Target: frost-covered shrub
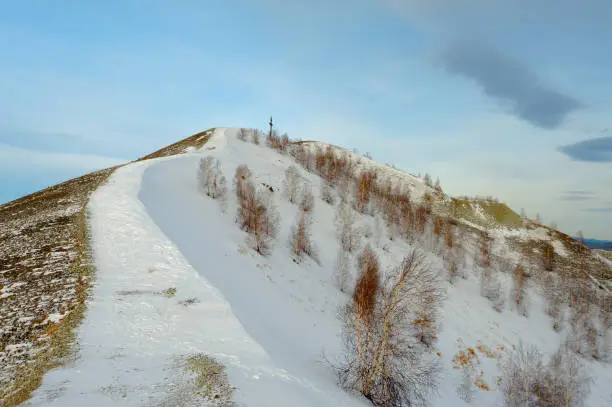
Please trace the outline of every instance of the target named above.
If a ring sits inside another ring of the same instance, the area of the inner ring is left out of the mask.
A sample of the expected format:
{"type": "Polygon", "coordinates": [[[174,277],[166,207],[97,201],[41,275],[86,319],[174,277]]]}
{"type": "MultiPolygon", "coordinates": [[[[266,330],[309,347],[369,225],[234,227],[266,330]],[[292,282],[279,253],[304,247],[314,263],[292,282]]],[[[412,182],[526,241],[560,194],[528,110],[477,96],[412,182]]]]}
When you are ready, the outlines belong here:
{"type": "Polygon", "coordinates": [[[501,283],[498,274],[491,267],[487,267],[481,270],[480,287],[480,291],[481,295],[489,300],[492,306],[497,312],[502,312],[504,305],[504,300],[501,283]]]}
{"type": "Polygon", "coordinates": [[[568,407],[580,407],[584,405],[590,389],[591,380],[586,373],[583,366],[578,357],[566,348],[562,347],[549,358],[548,363],[544,363],[542,355],[537,348],[520,344],[516,351],[502,367],[503,373],[501,388],[504,396],[504,406],[509,407],[541,406],[568,407]]]}
{"type": "Polygon", "coordinates": [[[312,189],[309,183],[303,182],[301,189],[300,187],[299,207],[301,211],[309,213],[313,211],[314,205],[314,196],[312,192],[312,189]]]}
{"type": "Polygon", "coordinates": [[[227,181],[224,175],[220,161],[211,156],[206,156],[208,157],[201,158],[199,163],[197,176],[200,189],[208,196],[213,199],[216,199],[225,204],[227,197],[227,181]]]}
{"type": "Polygon", "coordinates": [[[359,392],[377,406],[424,405],[435,392],[440,369],[439,361],[435,360],[414,334],[414,323],[424,317],[433,322],[442,298],[442,293],[437,274],[423,262],[424,258],[420,252],[414,251],[408,254],[400,266],[388,273],[384,281],[380,281],[377,256],[367,246],[358,260],[359,275],[352,300],[345,308],[343,337],[346,351],[346,361],[337,369],[341,387],[359,392]]]}
{"type": "Polygon", "coordinates": [[[333,190],[329,182],[325,181],[321,181],[321,187],[320,196],[323,201],[331,205],[335,204],[335,198],[333,190]]]}
{"type": "Polygon", "coordinates": [[[294,203],[299,202],[300,192],[300,184],[301,178],[298,167],[292,165],[285,170],[285,175],[283,181],[283,194],[288,198],[289,202],[294,203]]]}
{"type": "Polygon", "coordinates": [[[360,249],[361,239],[355,224],[356,217],[354,212],[347,203],[342,202],[338,207],[335,217],[335,221],[336,231],[342,248],[345,252],[353,253],[360,249]]]}
{"type": "Polygon", "coordinates": [[[311,219],[308,213],[302,210],[301,210],[297,218],[295,225],[291,228],[289,240],[290,246],[296,260],[298,260],[305,256],[311,257],[313,260],[318,261],[317,251],[315,246],[311,239],[311,219]]]}
{"type": "Polygon", "coordinates": [[[252,175],[247,166],[242,165],[237,168],[234,179],[234,183],[238,200],[238,207],[236,219],[242,230],[248,232],[247,243],[259,253],[263,255],[268,254],[271,249],[273,241],[278,233],[280,218],[278,210],[273,204],[271,192],[264,188],[257,188],[252,181],[252,175]]]}

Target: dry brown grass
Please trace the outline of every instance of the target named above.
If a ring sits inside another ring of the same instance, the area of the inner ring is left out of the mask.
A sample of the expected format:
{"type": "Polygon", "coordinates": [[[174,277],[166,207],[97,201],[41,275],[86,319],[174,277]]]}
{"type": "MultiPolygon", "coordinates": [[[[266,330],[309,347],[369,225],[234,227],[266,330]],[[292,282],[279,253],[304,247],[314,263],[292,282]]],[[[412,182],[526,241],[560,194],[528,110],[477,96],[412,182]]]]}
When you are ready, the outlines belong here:
{"type": "Polygon", "coordinates": [[[89,195],[113,172],[113,168],[74,179],[0,206],[0,283],[9,294],[0,300],[0,350],[0,406],[13,406],[25,401],[40,384],[44,373],[70,357],[75,328],[83,317],[88,289],[92,273],[85,214],[85,209],[89,195]],[[59,322],[50,321],[47,316],[59,313],[62,317],[59,322]]]}
{"type": "Polygon", "coordinates": [[[202,354],[191,355],[187,360],[186,369],[196,375],[195,380],[196,395],[201,397],[217,407],[233,407],[235,404],[232,399],[234,389],[229,383],[224,366],[209,356],[202,354]]]}
{"type": "MultiPolygon", "coordinates": [[[[553,238],[562,242],[567,256],[554,255],[553,270],[563,278],[588,279],[589,274],[598,280],[612,280],[612,269],[601,260],[595,256],[592,250],[581,247],[579,243],[572,238],[558,231],[553,231],[553,238]]],[[[523,240],[511,237],[507,239],[511,248],[520,253],[528,264],[535,266],[534,269],[543,268],[543,259],[545,259],[547,249],[550,243],[543,240],[523,240]]]]}
{"type": "Polygon", "coordinates": [[[474,349],[470,347],[465,350],[461,350],[457,352],[452,361],[453,367],[455,369],[460,369],[468,367],[475,366],[479,362],[479,358],[474,349]]]}
{"type": "Polygon", "coordinates": [[[196,134],[180,141],[141,158],[135,161],[141,161],[149,159],[158,158],[181,154],[189,147],[193,147],[197,149],[202,148],[214,134],[215,128],[212,128],[196,134]]]}
{"type": "Polygon", "coordinates": [[[358,263],[359,277],[356,284],[353,296],[353,299],[358,316],[367,323],[374,310],[375,304],[380,282],[379,269],[379,262],[376,255],[368,245],[358,258],[358,263]]]}

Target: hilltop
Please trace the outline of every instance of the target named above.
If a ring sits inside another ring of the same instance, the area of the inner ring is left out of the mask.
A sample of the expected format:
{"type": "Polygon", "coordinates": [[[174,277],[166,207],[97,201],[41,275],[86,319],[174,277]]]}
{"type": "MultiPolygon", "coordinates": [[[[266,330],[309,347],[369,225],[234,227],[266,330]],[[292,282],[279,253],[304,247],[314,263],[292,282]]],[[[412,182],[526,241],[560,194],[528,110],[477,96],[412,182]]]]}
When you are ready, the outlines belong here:
{"type": "Polygon", "coordinates": [[[365,264],[378,264],[382,288],[410,252],[422,263],[421,276],[431,279],[428,307],[412,301],[399,332],[411,346],[410,362],[430,372],[438,386],[417,391],[435,406],[503,404],[505,367],[522,342],[537,346],[546,358],[567,342],[594,381],[584,405],[601,407],[612,400],[608,384],[612,379],[610,341],[612,263],[567,235],[519,216],[503,203],[486,198],[452,198],[431,182],[335,146],[317,141],[297,141],[278,136],[266,139],[256,130],[218,128],[203,132],[123,166],[91,174],[0,207],[0,269],[2,401],[12,406],[32,396],[27,405],[132,405],[367,406],[371,400],[338,384],[338,369],[351,353],[343,341],[349,311],[365,264]]]}

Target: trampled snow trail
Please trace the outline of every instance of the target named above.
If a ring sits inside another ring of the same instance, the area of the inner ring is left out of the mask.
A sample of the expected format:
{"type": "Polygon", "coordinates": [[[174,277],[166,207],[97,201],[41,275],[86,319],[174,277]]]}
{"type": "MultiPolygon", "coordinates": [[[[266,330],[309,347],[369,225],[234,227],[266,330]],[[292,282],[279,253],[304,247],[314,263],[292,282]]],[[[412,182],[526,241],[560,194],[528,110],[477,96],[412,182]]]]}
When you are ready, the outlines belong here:
{"type": "MultiPolygon", "coordinates": [[[[83,406],[180,406],[201,405],[186,397],[184,384],[191,378],[176,361],[194,353],[210,354],[226,366],[230,383],[236,387],[234,400],[241,406],[366,406],[370,403],[337,389],[335,375],[322,356],[334,361],[341,357],[340,323],[336,313],[349,298],[338,291],[333,278],[338,246],[334,225],[335,207],[315,199],[312,234],[319,253],[320,265],[308,260],[298,264],[293,261],[286,241],[299,210],[280,195],[283,175],[292,160],[269,149],[236,139],[236,130],[218,129],[203,149],[182,155],[130,164],[114,172],[108,183],[94,192],[88,209],[97,274],[85,319],[78,331],[78,359],[45,375],[43,383],[26,405],[83,406]],[[198,190],[196,175],[199,158],[210,154],[219,159],[230,185],[236,166],[247,163],[258,182],[272,186],[281,219],[279,236],[271,256],[261,257],[246,246],[245,235],[233,221],[237,203],[230,186],[227,212],[198,190]],[[175,296],[162,294],[173,287],[175,296]]],[[[535,295],[528,319],[509,309],[497,314],[479,293],[479,284],[473,276],[448,288],[437,349],[444,370],[439,394],[431,406],[445,407],[467,405],[455,395],[461,372],[452,368],[454,354],[469,347],[478,349],[480,379],[488,389],[476,389],[470,406],[502,405],[496,382],[500,373],[497,365],[520,340],[538,345],[546,354],[554,350],[562,337],[551,329],[541,297],[535,295]]],[[[612,380],[610,365],[590,362],[588,369],[596,379],[587,406],[611,406],[612,394],[606,383],[612,380]]],[[[398,264],[410,246],[400,239],[383,239],[386,250],[378,248],[382,269],[398,264]]],[[[316,197],[321,180],[316,175],[301,171],[302,178],[312,186],[316,197]]],[[[431,267],[443,267],[439,258],[430,254],[431,267]]],[[[371,217],[359,217],[359,226],[372,225],[371,217]]]]}
{"type": "MultiPolygon", "coordinates": [[[[275,331],[281,321],[270,316],[283,311],[264,300],[275,295],[273,290],[265,290],[260,280],[230,274],[236,268],[247,268],[250,273],[264,272],[238,252],[238,246],[222,238],[233,235],[226,225],[216,222],[219,218],[218,207],[199,197],[193,197],[196,205],[202,204],[208,215],[191,226],[187,212],[172,199],[181,189],[170,189],[171,171],[158,181],[141,183],[144,174],[164,173],[175,157],[130,164],[116,171],[106,184],[92,195],[89,207],[92,242],[97,270],[93,294],[83,323],[78,330],[78,354],[76,360],[45,375],[42,385],[25,405],[90,406],[124,405],[128,406],[195,405],[187,400],[181,403],[181,384],[190,377],[176,365],[175,359],[197,353],[210,354],[226,365],[230,383],[237,388],[234,399],[239,405],[262,406],[363,405],[359,401],[335,389],[333,377],[322,367],[324,387],[319,388],[307,378],[295,376],[285,368],[293,363],[276,363],[286,356],[290,362],[291,348],[283,348],[282,336],[275,331]],[[275,347],[275,361],[245,330],[221,292],[207,281],[209,276],[224,287],[241,311],[248,311],[248,302],[240,299],[240,291],[252,290],[250,300],[258,299],[262,304],[252,303],[253,311],[245,317],[262,325],[258,330],[253,323],[247,325],[257,333],[267,332],[275,347]],[[191,240],[176,239],[186,247],[177,247],[152,220],[147,211],[158,212],[172,215],[169,219],[185,227],[184,234],[202,246],[191,244],[191,240]],[[183,256],[181,249],[191,253],[199,248],[195,269],[183,256]],[[176,296],[169,298],[161,294],[169,288],[176,288],[176,296]],[[269,318],[258,318],[258,312],[268,312],[269,318]],[[226,272],[228,280],[218,279],[220,272],[226,272]],[[196,300],[187,307],[181,301],[196,300]],[[139,192],[147,206],[139,200],[139,192]]],[[[294,335],[312,339],[312,347],[321,350],[313,331],[296,322],[294,335]]],[[[225,138],[216,136],[216,145],[221,148],[225,138]]],[[[198,156],[180,157],[195,164],[198,156]]],[[[305,356],[295,347],[295,360],[305,356]]],[[[191,167],[188,176],[195,179],[195,167],[191,167]]],[[[318,358],[310,361],[316,371],[318,358]]]]}

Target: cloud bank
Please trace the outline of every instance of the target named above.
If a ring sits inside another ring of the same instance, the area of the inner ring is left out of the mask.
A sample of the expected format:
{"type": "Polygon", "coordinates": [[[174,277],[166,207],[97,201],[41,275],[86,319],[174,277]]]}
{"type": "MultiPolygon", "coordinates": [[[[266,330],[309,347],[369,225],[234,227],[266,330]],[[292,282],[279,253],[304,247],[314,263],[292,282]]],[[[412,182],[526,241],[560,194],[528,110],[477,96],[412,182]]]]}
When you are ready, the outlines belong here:
{"type": "Polygon", "coordinates": [[[608,162],[612,162],[612,136],[607,136],[582,141],[567,145],[558,147],[558,151],[563,153],[575,161],[594,162],[603,163],[608,162]]]}
{"type": "Polygon", "coordinates": [[[457,41],[450,44],[441,54],[440,61],[448,72],[468,78],[476,82],[481,87],[485,94],[506,105],[511,113],[528,122],[541,128],[552,129],[559,127],[568,114],[581,107],[581,103],[576,99],[557,90],[548,85],[544,84],[537,74],[524,64],[505,55],[493,48],[480,43],[469,41],[457,41]]]}
{"type": "Polygon", "coordinates": [[[561,195],[560,200],[567,201],[584,201],[596,199],[595,193],[591,191],[581,190],[570,190],[568,191],[564,191],[562,197],[561,195]]]}

